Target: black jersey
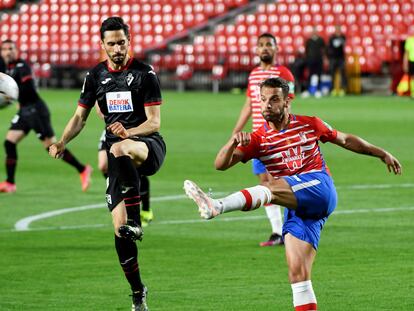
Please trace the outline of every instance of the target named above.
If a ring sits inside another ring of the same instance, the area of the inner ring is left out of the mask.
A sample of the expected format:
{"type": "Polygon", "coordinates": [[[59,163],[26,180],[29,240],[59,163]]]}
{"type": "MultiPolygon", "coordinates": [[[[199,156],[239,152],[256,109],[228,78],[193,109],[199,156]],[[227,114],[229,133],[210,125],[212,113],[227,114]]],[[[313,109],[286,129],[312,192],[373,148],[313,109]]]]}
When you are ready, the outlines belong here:
{"type": "Polygon", "coordinates": [[[18,100],[20,104],[21,108],[35,104],[44,106],[45,104],[40,97],[37,91],[32,71],[30,67],[26,62],[21,59],[17,59],[16,61],[9,64],[7,66],[5,73],[11,76],[15,80],[19,87],[19,95],[18,100]]]}
{"type": "MultiPolygon", "coordinates": [[[[158,79],[152,67],[132,57],[125,66],[119,70],[114,70],[109,67],[107,61],[101,62],[86,74],[78,105],[88,109],[92,109],[96,101],[97,102],[107,125],[111,124],[115,122],[119,122],[127,129],[138,126],[147,120],[144,108],[147,106],[157,105],[161,105],[161,93],[158,79]]],[[[107,132],[107,141],[117,141],[120,139],[111,133],[107,132]]]]}

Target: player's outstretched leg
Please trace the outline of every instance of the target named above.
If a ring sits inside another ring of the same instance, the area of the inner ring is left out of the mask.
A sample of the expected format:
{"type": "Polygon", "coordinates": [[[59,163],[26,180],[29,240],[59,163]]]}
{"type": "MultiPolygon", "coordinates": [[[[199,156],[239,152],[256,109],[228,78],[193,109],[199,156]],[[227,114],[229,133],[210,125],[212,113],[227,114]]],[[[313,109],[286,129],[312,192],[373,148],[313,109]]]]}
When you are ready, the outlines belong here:
{"type": "Polygon", "coordinates": [[[198,205],[200,216],[205,219],[210,219],[215,217],[224,212],[217,207],[216,207],[212,198],[211,198],[205,193],[193,182],[189,180],[184,180],[184,189],[187,196],[193,200],[198,205]]]}
{"type": "Polygon", "coordinates": [[[195,201],[198,206],[201,217],[205,219],[212,219],[220,214],[238,210],[245,211],[253,210],[271,202],[272,194],[269,188],[261,185],[247,188],[223,198],[217,199],[212,199],[205,193],[192,181],[186,180],[184,183],[184,189],[187,195],[188,196],[195,201]]]}

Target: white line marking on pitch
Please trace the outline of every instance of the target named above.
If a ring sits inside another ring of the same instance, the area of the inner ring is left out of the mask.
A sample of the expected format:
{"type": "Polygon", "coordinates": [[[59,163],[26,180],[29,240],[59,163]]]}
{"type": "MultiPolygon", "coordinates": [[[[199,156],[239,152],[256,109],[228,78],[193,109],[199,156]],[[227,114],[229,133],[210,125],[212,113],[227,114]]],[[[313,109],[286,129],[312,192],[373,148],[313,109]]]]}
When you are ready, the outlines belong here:
{"type": "MultiPolygon", "coordinates": [[[[102,208],[106,207],[106,204],[102,203],[62,209],[47,212],[27,217],[17,221],[12,231],[23,231],[34,230],[29,228],[31,223],[40,220],[68,213],[83,211],[91,209],[102,208]]],[[[407,183],[405,184],[389,184],[367,185],[358,185],[340,186],[336,189],[343,190],[357,190],[378,189],[401,188],[410,188],[414,187],[414,184],[407,183]]],[[[414,207],[407,207],[402,209],[397,208],[371,209],[352,210],[336,211],[335,214],[348,214],[374,212],[388,212],[412,210],[414,207]]],[[[152,202],[172,201],[177,200],[186,199],[186,195],[169,195],[171,196],[156,197],[151,199],[152,202]]],[[[242,217],[236,217],[220,218],[217,220],[224,221],[253,220],[266,218],[263,216],[247,216],[242,217]]],[[[178,220],[176,221],[171,221],[157,222],[157,224],[182,224],[203,222],[203,220],[178,220]]],[[[101,227],[106,225],[100,224],[96,225],[54,227],[61,229],[90,228],[91,227],[101,227]]],[[[218,196],[226,194],[217,192],[213,195],[218,196]]],[[[39,228],[35,230],[49,230],[50,228],[39,228]]],[[[0,230],[4,232],[6,230],[0,230]]]]}

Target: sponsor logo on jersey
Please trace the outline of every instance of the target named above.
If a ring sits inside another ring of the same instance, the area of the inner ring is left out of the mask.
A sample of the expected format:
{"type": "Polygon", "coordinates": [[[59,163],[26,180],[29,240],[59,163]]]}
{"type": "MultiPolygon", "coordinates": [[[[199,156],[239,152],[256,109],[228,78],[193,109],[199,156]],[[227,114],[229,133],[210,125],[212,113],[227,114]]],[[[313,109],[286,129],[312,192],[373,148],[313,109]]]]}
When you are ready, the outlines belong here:
{"type": "Polygon", "coordinates": [[[282,163],[283,163],[287,166],[290,171],[294,171],[302,167],[303,157],[303,152],[302,154],[300,145],[295,147],[290,148],[286,151],[283,151],[280,153],[282,158],[282,163]]]}
{"type": "Polygon", "coordinates": [[[113,113],[134,112],[133,107],[131,93],[130,91],[125,91],[123,92],[110,92],[106,93],[106,99],[108,111],[109,113],[113,113]]]}
{"type": "Polygon", "coordinates": [[[132,82],[134,79],[134,77],[132,73],[129,73],[126,78],[127,85],[130,86],[132,82]]]}

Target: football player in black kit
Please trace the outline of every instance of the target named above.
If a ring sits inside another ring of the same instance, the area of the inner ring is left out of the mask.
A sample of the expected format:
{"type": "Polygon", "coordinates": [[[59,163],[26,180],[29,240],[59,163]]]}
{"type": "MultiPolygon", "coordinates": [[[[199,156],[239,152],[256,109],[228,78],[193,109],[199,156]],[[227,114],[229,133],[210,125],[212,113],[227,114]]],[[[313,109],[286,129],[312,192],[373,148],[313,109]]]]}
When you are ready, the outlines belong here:
{"type": "Polygon", "coordinates": [[[52,157],[58,158],[65,149],[65,145],[75,137],[82,129],[91,110],[97,102],[106,122],[106,148],[108,155],[108,176],[109,180],[106,195],[108,207],[111,212],[115,234],[115,246],[121,266],[132,289],[132,310],[148,310],[146,300],[147,289],[141,281],[137,247],[134,240],[141,239],[143,232],[140,225],[140,214],[139,210],[140,198],[139,188],[140,174],[150,176],[157,172],[164,160],[166,149],[163,139],[158,132],[160,128],[160,111],[161,97],[159,81],[151,67],[129,56],[128,51],[130,43],[129,28],[120,17],[110,17],[102,23],[100,30],[101,38],[101,46],[107,55],[107,61],[102,62],[87,73],[81,93],[77,109],[67,125],[61,139],[50,147],[49,152],[52,157]]]}
{"type": "MultiPolygon", "coordinates": [[[[18,58],[18,50],[14,42],[10,40],[6,40],[1,43],[0,49],[1,51],[1,57],[5,64],[5,73],[13,77],[19,87],[19,110],[12,120],[4,143],[6,158],[6,162],[7,180],[0,183],[0,192],[7,193],[12,193],[16,191],[15,176],[17,161],[17,145],[22,139],[26,137],[30,130],[34,130],[46,149],[53,143],[57,141],[51,124],[49,111],[45,103],[40,97],[36,89],[32,71],[29,65],[23,60],[18,58]]],[[[83,191],[86,191],[89,186],[92,169],[90,165],[84,165],[77,160],[68,149],[62,155],[62,159],[73,167],[79,172],[83,191]]]]}

